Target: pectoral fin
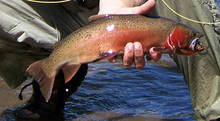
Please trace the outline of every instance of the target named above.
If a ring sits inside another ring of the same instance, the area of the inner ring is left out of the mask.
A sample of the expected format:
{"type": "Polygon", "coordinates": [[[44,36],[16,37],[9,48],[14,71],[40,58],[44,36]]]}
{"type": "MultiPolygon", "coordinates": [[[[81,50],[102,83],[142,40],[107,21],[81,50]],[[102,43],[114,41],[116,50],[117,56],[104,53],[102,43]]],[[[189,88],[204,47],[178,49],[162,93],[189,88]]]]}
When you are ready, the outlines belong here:
{"type": "Polygon", "coordinates": [[[62,69],[64,74],[65,79],[65,83],[69,82],[79,69],[81,65],[67,64],[66,63],[62,69]]]}
{"type": "Polygon", "coordinates": [[[163,47],[154,47],[153,49],[154,51],[158,51],[158,52],[167,54],[171,53],[171,50],[169,48],[163,47]]]}

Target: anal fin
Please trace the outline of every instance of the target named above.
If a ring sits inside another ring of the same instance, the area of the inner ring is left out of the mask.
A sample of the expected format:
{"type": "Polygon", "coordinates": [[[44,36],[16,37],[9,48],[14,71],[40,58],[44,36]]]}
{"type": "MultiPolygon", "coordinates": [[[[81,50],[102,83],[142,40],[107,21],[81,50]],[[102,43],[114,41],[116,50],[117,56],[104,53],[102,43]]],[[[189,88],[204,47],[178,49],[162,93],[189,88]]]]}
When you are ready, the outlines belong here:
{"type": "Polygon", "coordinates": [[[77,72],[79,69],[81,65],[82,64],[77,65],[73,64],[69,64],[69,62],[67,65],[66,63],[62,69],[64,74],[65,79],[65,83],[69,82],[72,78],[77,72]]]}

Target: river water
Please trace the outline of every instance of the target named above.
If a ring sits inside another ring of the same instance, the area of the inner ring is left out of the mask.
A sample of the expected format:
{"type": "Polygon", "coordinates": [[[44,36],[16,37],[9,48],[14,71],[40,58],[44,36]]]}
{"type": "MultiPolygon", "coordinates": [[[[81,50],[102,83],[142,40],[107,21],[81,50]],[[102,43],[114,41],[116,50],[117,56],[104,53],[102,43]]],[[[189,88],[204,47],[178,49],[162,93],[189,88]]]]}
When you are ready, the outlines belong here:
{"type": "Polygon", "coordinates": [[[139,116],[147,118],[150,117],[168,119],[175,119],[187,121],[193,121],[193,114],[192,107],[190,99],[190,94],[181,74],[177,68],[167,68],[158,66],[150,65],[146,66],[144,69],[140,70],[133,68],[129,68],[125,69],[121,63],[112,64],[107,62],[103,62],[103,64],[94,64],[90,65],[89,72],[86,79],[75,95],[72,95],[71,99],[66,103],[66,119],[78,118],[90,116],[91,117],[96,117],[103,118],[93,112],[99,112],[106,113],[110,112],[118,114],[126,114],[125,118],[129,118],[126,116],[134,117],[139,116]]]}
{"type": "Polygon", "coordinates": [[[220,0],[216,0],[217,5],[220,9],[220,0]]]}

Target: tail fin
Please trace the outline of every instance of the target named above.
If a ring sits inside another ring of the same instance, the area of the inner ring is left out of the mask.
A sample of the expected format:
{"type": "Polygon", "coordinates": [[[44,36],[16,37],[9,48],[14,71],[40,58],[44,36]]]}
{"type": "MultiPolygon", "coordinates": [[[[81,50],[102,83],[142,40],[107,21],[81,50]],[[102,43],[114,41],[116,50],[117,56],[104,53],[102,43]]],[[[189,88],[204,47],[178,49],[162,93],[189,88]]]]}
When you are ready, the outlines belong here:
{"type": "Polygon", "coordinates": [[[45,73],[44,69],[43,71],[44,64],[46,61],[46,59],[42,59],[44,60],[40,60],[36,62],[35,62],[28,67],[26,71],[39,83],[41,92],[43,96],[44,97],[46,102],[48,102],[51,96],[52,91],[54,83],[55,77],[57,72],[54,72],[57,70],[51,70],[51,71],[47,73],[45,73]]]}

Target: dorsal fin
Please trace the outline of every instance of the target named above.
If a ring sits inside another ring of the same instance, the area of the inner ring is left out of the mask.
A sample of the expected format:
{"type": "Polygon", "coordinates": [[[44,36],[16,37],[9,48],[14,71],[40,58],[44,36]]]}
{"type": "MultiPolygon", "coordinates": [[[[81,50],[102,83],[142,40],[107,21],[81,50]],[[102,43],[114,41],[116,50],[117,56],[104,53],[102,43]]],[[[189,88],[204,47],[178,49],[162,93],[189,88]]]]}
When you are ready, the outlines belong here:
{"type": "Polygon", "coordinates": [[[112,15],[106,14],[102,14],[100,15],[93,15],[88,18],[89,22],[92,22],[100,19],[107,18],[112,15]]]}
{"type": "Polygon", "coordinates": [[[139,16],[141,15],[133,14],[102,14],[98,15],[95,15],[91,16],[88,18],[89,22],[92,22],[97,20],[109,18],[115,16],[139,16]]]}
{"type": "MultiPolygon", "coordinates": [[[[57,35],[57,42],[54,43],[53,48],[54,50],[58,47],[59,43],[61,40],[61,34],[57,28],[58,27],[55,27],[57,35]]],[[[56,25],[55,23],[54,25],[56,25]]]]}

